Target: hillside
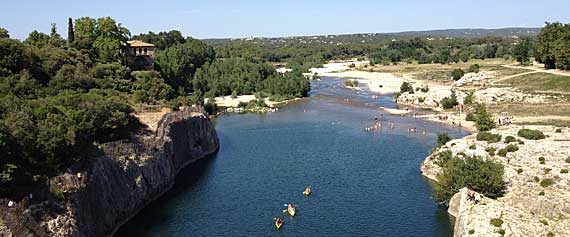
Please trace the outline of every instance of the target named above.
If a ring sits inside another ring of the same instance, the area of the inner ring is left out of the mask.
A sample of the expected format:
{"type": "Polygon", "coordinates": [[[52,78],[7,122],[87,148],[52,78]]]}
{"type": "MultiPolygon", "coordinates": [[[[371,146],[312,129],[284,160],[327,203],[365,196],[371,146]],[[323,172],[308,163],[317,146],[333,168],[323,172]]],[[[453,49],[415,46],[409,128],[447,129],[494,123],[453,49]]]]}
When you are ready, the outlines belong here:
{"type": "Polygon", "coordinates": [[[486,37],[514,38],[518,38],[526,36],[537,36],[541,28],[502,28],[500,29],[450,29],[422,31],[411,31],[392,33],[371,33],[353,34],[331,35],[309,36],[275,37],[261,37],[214,39],[205,39],[204,41],[211,45],[223,45],[233,43],[251,43],[270,44],[278,46],[285,46],[295,44],[334,44],[357,43],[376,43],[390,41],[397,38],[405,38],[424,37],[429,39],[442,38],[464,38],[468,39],[486,37]]]}

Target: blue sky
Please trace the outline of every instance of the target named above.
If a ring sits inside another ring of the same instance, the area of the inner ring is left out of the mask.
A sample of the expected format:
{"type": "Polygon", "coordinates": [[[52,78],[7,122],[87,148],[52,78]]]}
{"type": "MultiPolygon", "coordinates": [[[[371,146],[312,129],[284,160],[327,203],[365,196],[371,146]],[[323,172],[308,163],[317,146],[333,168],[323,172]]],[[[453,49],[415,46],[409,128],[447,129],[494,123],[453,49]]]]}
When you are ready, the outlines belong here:
{"type": "Polygon", "coordinates": [[[109,16],[117,20],[130,29],[133,35],[151,30],[156,32],[174,29],[180,30],[184,35],[199,38],[222,38],[233,37],[310,35],[352,33],[374,33],[437,29],[464,28],[537,27],[548,21],[570,22],[570,0],[517,0],[455,0],[409,0],[405,1],[391,0],[280,0],[180,0],[176,1],[160,0],[100,0],[92,1],[70,0],[18,0],[8,0],[0,4],[0,27],[8,28],[12,37],[24,39],[33,29],[48,33],[51,21],[57,23],[61,35],[66,36],[67,18],[86,16],[96,17],[109,16]]]}

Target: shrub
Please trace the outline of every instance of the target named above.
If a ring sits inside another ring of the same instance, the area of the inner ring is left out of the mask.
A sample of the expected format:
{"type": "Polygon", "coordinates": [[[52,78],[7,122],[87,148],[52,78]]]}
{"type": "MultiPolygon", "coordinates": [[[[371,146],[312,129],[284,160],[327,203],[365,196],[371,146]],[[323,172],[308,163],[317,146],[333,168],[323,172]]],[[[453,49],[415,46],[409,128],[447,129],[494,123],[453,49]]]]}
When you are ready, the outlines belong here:
{"type": "Polygon", "coordinates": [[[468,105],[473,103],[474,97],[474,92],[469,92],[467,96],[465,97],[463,102],[464,102],[465,105],[468,105]]]}
{"type": "Polygon", "coordinates": [[[549,232],[548,234],[547,232],[547,237],[555,237],[555,234],[553,232],[549,232]]]}
{"type": "Polygon", "coordinates": [[[507,152],[508,153],[506,149],[503,148],[503,149],[498,150],[497,155],[501,156],[502,157],[506,157],[507,152]]]}
{"type": "Polygon", "coordinates": [[[419,103],[421,103],[425,102],[425,98],[423,97],[419,97],[418,100],[419,103]]]}
{"type": "Polygon", "coordinates": [[[235,99],[236,97],[237,99],[238,95],[237,91],[233,90],[235,91],[232,91],[231,98],[235,99]]]}
{"type": "Polygon", "coordinates": [[[462,159],[455,157],[448,160],[442,167],[442,171],[438,174],[437,179],[440,181],[436,184],[433,197],[441,205],[448,205],[450,198],[462,188],[466,187],[491,198],[495,198],[501,196],[503,192],[504,186],[503,176],[504,170],[503,166],[490,160],[485,160],[475,157],[469,157],[462,159]]]}
{"type": "Polygon", "coordinates": [[[538,222],[542,223],[544,225],[548,226],[549,225],[547,220],[543,219],[538,222]]]}
{"type": "Polygon", "coordinates": [[[533,179],[533,181],[537,183],[541,181],[540,180],[537,176],[534,176],[533,179]]]}
{"type": "Polygon", "coordinates": [[[489,143],[495,143],[501,141],[502,136],[498,134],[494,134],[489,132],[482,131],[484,132],[479,132],[477,135],[477,140],[480,141],[486,141],[489,143]]]}
{"type": "Polygon", "coordinates": [[[508,145],[507,145],[505,149],[508,151],[506,152],[515,152],[519,150],[519,147],[515,144],[510,144],[508,145]]]}
{"type": "Polygon", "coordinates": [[[461,68],[456,68],[458,69],[454,69],[451,73],[453,80],[457,80],[456,81],[460,79],[464,76],[465,73],[464,72],[461,68]]]}
{"type": "Polygon", "coordinates": [[[403,82],[400,88],[400,93],[402,94],[408,92],[411,94],[415,93],[413,88],[409,82],[403,82]]]}
{"type": "Polygon", "coordinates": [[[540,181],[540,186],[543,187],[548,187],[554,184],[554,180],[549,178],[547,178],[540,181]]]}
{"type": "Polygon", "coordinates": [[[501,236],[504,236],[506,232],[504,229],[499,229],[498,232],[501,236]]]}
{"type": "Polygon", "coordinates": [[[357,80],[348,80],[344,82],[345,86],[350,87],[358,87],[359,83],[357,80]]]}
{"type": "Polygon", "coordinates": [[[481,131],[487,131],[492,129],[496,127],[496,124],[490,113],[488,113],[484,105],[477,105],[476,108],[476,112],[475,110],[476,120],[475,118],[476,127],[481,131]]]}
{"type": "Polygon", "coordinates": [[[208,100],[208,103],[205,103],[204,106],[204,110],[210,115],[215,115],[218,111],[219,109],[216,103],[212,101],[215,101],[213,100],[208,100]]]}
{"type": "Polygon", "coordinates": [[[538,195],[540,196],[544,196],[545,194],[544,190],[543,192],[542,190],[541,193],[540,191],[538,195]]]}
{"type": "Polygon", "coordinates": [[[517,173],[520,174],[524,171],[522,170],[524,169],[520,168],[518,170],[517,168],[517,173]]]}
{"type": "Polygon", "coordinates": [[[349,68],[354,68],[357,66],[353,63],[349,65],[349,68]]]}
{"type": "Polygon", "coordinates": [[[476,144],[473,144],[469,146],[469,149],[474,150],[476,149],[476,144]]]}
{"type": "Polygon", "coordinates": [[[471,229],[471,231],[470,229],[468,233],[471,235],[473,235],[475,232],[475,230],[471,229]]]}
{"type": "Polygon", "coordinates": [[[429,91],[429,86],[427,86],[420,88],[420,90],[421,92],[425,93],[429,91]]]}
{"type": "Polygon", "coordinates": [[[565,159],[566,164],[567,163],[570,163],[570,157],[569,157],[565,159]]]}
{"type": "Polygon", "coordinates": [[[538,159],[540,164],[545,164],[545,158],[543,157],[539,157],[539,159],[538,159]]]}
{"type": "Polygon", "coordinates": [[[445,150],[434,155],[434,163],[439,166],[442,167],[451,159],[453,158],[452,156],[452,152],[449,150],[445,150]]]}
{"type": "Polygon", "coordinates": [[[561,128],[557,128],[555,132],[558,133],[562,133],[562,129],[561,128]]]}
{"type": "Polygon", "coordinates": [[[537,130],[526,129],[522,129],[520,130],[519,130],[517,135],[524,138],[531,140],[540,140],[545,138],[545,135],[541,132],[537,130]]]}
{"type": "Polygon", "coordinates": [[[544,174],[548,174],[553,170],[550,168],[545,168],[544,170],[544,174]]]}
{"type": "Polygon", "coordinates": [[[446,97],[444,98],[440,101],[444,109],[449,109],[453,108],[457,105],[458,105],[456,94],[455,95],[454,91],[450,97],[446,97]]]}
{"type": "Polygon", "coordinates": [[[505,139],[505,143],[517,142],[515,141],[517,141],[515,137],[511,136],[507,136],[505,139]]]}
{"type": "Polygon", "coordinates": [[[493,219],[492,218],[490,222],[493,226],[497,227],[501,227],[503,223],[503,222],[501,218],[494,218],[493,219]]]}
{"type": "Polygon", "coordinates": [[[568,174],[569,172],[569,170],[567,169],[561,169],[560,173],[563,174],[568,174]]]}
{"type": "Polygon", "coordinates": [[[477,73],[478,73],[480,69],[480,65],[478,64],[474,64],[470,66],[468,72],[477,73]]]}
{"type": "Polygon", "coordinates": [[[470,112],[471,113],[467,113],[466,117],[466,121],[474,121],[472,122],[476,121],[476,117],[474,113],[470,112]]]}
{"type": "Polygon", "coordinates": [[[451,141],[451,139],[447,133],[440,133],[439,135],[438,133],[437,147],[439,147],[444,146],[447,142],[451,141]]]}
{"type": "Polygon", "coordinates": [[[488,152],[489,156],[494,156],[495,154],[496,148],[494,147],[488,147],[484,150],[487,152],[488,152]]]}

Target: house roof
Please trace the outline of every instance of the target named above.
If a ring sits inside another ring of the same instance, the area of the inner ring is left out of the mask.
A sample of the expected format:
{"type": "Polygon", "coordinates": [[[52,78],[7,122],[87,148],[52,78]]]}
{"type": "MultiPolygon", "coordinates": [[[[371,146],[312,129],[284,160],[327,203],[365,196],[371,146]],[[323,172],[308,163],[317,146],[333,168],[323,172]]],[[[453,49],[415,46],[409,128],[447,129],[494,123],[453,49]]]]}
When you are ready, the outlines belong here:
{"type": "Polygon", "coordinates": [[[154,45],[149,43],[144,42],[139,40],[133,40],[131,41],[127,41],[127,44],[131,47],[154,47],[154,45]]]}

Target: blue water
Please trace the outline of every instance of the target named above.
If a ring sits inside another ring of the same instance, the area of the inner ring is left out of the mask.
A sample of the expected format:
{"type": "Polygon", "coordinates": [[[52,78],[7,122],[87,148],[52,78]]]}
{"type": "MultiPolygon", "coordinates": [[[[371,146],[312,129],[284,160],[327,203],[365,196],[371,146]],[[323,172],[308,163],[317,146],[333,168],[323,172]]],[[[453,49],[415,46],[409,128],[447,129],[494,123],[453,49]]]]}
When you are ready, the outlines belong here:
{"type": "Polygon", "coordinates": [[[447,132],[454,137],[465,136],[466,132],[459,129],[408,117],[385,115],[381,117],[377,106],[396,108],[389,95],[372,100],[373,92],[358,92],[343,88],[341,79],[324,78],[319,82],[313,82],[311,97],[291,104],[280,109],[277,113],[259,114],[223,115],[214,122],[221,142],[221,149],[216,156],[191,165],[180,173],[174,188],[152,204],[119,230],[116,236],[452,236],[452,223],[445,209],[437,207],[430,197],[432,190],[431,184],[419,172],[419,165],[433,147],[438,133],[447,132]],[[379,132],[364,132],[363,127],[371,125],[375,116],[381,118],[385,124],[390,120],[396,124],[395,129],[385,129],[379,132]],[[298,215],[293,218],[283,215],[284,204],[290,202],[298,205],[298,215]],[[281,230],[275,230],[272,218],[276,216],[285,216],[285,224],[281,230]],[[302,191],[310,184],[314,193],[309,197],[301,196],[302,191]],[[408,133],[407,128],[418,127],[418,133],[408,133]]]}

